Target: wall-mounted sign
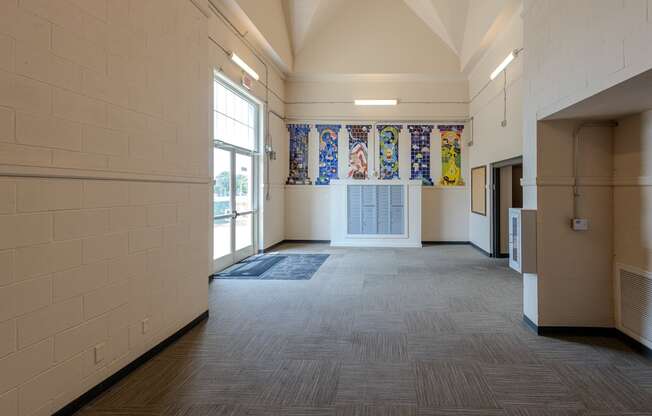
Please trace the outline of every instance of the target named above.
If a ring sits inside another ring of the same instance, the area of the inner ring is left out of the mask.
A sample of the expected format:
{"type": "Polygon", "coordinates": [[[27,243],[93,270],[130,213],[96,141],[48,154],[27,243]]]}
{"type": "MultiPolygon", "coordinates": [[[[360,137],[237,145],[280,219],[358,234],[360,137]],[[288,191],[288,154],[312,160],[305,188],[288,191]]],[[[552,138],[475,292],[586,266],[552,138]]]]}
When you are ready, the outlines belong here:
{"type": "Polygon", "coordinates": [[[254,79],[246,73],[243,72],[242,79],[242,86],[249,90],[250,90],[254,87],[253,86],[254,79]]]}

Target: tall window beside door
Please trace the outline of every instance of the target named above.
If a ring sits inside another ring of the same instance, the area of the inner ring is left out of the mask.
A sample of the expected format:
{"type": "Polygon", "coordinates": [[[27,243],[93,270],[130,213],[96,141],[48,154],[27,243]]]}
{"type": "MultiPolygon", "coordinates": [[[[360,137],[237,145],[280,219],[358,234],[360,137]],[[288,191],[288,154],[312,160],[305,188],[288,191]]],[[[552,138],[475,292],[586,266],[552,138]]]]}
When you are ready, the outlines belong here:
{"type": "Polygon", "coordinates": [[[213,202],[214,220],[214,266],[217,271],[254,253],[257,213],[256,197],[257,193],[257,184],[255,172],[259,125],[259,105],[252,99],[220,78],[216,78],[214,85],[214,152],[213,156],[214,170],[213,202]]]}

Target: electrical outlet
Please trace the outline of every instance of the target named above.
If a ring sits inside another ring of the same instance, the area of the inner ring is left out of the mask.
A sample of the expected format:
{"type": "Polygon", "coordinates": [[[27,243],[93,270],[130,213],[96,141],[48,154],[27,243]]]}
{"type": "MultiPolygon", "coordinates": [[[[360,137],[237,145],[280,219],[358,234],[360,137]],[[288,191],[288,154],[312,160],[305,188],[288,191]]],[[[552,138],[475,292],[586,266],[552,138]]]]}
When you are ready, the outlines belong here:
{"type": "Polygon", "coordinates": [[[105,343],[101,343],[101,344],[96,345],[94,349],[94,356],[95,364],[98,364],[105,360],[105,343]]]}
{"type": "Polygon", "coordinates": [[[571,226],[573,230],[578,231],[585,231],[589,230],[589,220],[584,218],[575,218],[571,220],[571,226]]]}
{"type": "Polygon", "coordinates": [[[146,318],[142,320],[142,334],[147,334],[149,331],[149,320],[150,319],[146,318]]]}

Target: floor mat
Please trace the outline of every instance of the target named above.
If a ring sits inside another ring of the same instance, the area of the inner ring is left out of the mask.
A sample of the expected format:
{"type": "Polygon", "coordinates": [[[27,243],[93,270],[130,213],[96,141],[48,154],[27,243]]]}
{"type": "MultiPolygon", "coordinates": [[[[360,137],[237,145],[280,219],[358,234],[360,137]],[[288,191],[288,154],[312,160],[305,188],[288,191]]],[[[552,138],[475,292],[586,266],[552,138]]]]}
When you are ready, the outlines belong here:
{"type": "Polygon", "coordinates": [[[247,279],[270,280],[310,280],[314,274],[330,255],[327,254],[270,254],[266,255],[255,256],[244,261],[260,258],[273,258],[276,262],[259,275],[243,274],[234,275],[232,270],[243,263],[241,262],[215,275],[214,278],[219,279],[247,279]]]}
{"type": "Polygon", "coordinates": [[[276,255],[256,255],[248,258],[216,274],[216,277],[220,278],[227,277],[235,278],[239,277],[248,278],[256,278],[260,276],[276,264],[284,259],[286,256],[276,255]]]}

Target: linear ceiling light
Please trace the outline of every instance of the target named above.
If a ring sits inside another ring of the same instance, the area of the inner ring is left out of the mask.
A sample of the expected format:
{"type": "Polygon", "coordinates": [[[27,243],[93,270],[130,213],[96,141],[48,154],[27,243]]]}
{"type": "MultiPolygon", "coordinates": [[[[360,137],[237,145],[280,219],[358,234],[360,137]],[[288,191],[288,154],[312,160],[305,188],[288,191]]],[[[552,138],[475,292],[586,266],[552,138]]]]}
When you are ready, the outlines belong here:
{"type": "Polygon", "coordinates": [[[500,73],[504,71],[507,67],[515,58],[518,55],[519,51],[515,49],[501,62],[491,74],[490,76],[490,80],[494,80],[500,73]]]}
{"type": "Polygon", "coordinates": [[[356,99],[353,103],[357,106],[394,106],[398,104],[398,100],[394,99],[356,99]]]}
{"type": "Polygon", "coordinates": [[[248,65],[236,54],[232,52],[230,56],[230,59],[236,64],[244,71],[257,81],[259,80],[259,76],[257,72],[255,71],[248,65]]]}

